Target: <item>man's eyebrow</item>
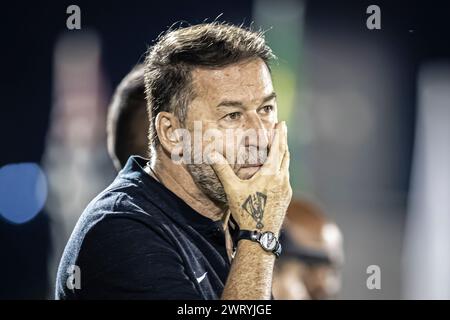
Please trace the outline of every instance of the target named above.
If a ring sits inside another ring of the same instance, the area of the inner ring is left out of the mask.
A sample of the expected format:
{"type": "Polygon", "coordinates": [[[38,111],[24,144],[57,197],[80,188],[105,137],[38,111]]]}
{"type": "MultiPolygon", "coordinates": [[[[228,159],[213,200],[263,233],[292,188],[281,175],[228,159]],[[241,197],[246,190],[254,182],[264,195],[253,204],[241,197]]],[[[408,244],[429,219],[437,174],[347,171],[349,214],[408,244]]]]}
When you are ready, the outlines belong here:
{"type": "Polygon", "coordinates": [[[276,93],[274,92],[273,92],[264,98],[263,99],[262,104],[264,104],[264,103],[269,101],[277,97],[276,93]]]}
{"type": "Polygon", "coordinates": [[[223,100],[223,101],[219,103],[216,107],[222,107],[220,106],[229,107],[243,107],[243,103],[240,101],[227,100],[223,100]]]}
{"type": "MultiPolygon", "coordinates": [[[[226,100],[221,101],[216,107],[222,107],[220,106],[231,107],[243,107],[243,103],[240,101],[226,100]]],[[[276,98],[276,94],[277,93],[273,92],[272,93],[263,98],[262,103],[263,104],[268,101],[272,100],[272,99],[276,98]]]]}

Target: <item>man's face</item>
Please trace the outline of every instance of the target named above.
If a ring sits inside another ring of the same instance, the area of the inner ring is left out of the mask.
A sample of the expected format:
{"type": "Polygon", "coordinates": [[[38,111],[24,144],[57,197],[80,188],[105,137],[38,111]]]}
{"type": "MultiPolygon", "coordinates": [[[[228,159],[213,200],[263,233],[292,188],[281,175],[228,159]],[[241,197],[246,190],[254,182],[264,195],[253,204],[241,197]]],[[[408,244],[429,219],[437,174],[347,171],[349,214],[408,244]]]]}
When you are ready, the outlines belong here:
{"type": "Polygon", "coordinates": [[[309,300],[311,297],[305,284],[303,279],[303,265],[296,260],[292,259],[286,259],[281,262],[277,260],[276,267],[274,270],[272,288],[274,298],[278,300],[309,300]]]}
{"type": "MultiPolygon", "coordinates": [[[[270,148],[274,127],[277,122],[277,107],[275,95],[269,70],[265,63],[259,58],[238,63],[218,69],[197,68],[192,71],[193,87],[195,94],[195,98],[189,106],[185,125],[191,135],[192,150],[194,149],[195,135],[201,134],[202,145],[201,150],[202,154],[206,154],[211,148],[223,154],[227,159],[238,177],[242,179],[249,179],[260,169],[270,148]],[[201,132],[198,131],[199,123],[201,123],[201,132]]],[[[226,197],[222,186],[212,168],[203,161],[202,163],[190,164],[186,166],[197,184],[212,198],[226,204],[226,197]]]]}
{"type": "Polygon", "coordinates": [[[326,299],[335,298],[339,292],[341,288],[341,273],[340,266],[334,263],[327,265],[319,265],[315,266],[303,265],[302,272],[302,278],[305,285],[312,299],[326,299]]]}
{"type": "Polygon", "coordinates": [[[336,224],[332,223],[324,223],[318,230],[314,231],[314,228],[303,221],[303,223],[287,223],[285,228],[292,240],[297,244],[310,250],[321,252],[328,258],[329,262],[317,263],[309,263],[298,259],[291,262],[293,266],[290,270],[294,270],[296,266],[299,277],[306,288],[311,299],[327,299],[336,297],[341,288],[341,275],[344,258],[342,235],[336,224]]]}
{"type": "Polygon", "coordinates": [[[304,300],[311,299],[318,300],[335,298],[340,291],[341,283],[341,273],[339,265],[334,263],[330,264],[323,264],[311,265],[303,262],[297,259],[287,259],[278,265],[277,272],[274,273],[273,284],[274,294],[276,299],[289,300],[304,300]]]}

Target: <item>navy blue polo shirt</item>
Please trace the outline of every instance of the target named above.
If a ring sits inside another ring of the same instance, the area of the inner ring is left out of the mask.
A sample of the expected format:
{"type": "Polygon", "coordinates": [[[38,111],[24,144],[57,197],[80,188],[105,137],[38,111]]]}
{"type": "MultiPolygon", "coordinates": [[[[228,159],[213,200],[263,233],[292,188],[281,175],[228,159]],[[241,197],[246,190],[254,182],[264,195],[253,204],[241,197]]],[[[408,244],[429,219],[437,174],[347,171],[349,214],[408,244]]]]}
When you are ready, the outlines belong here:
{"type": "Polygon", "coordinates": [[[220,221],[214,221],[198,213],[160,183],[154,179],[143,170],[147,160],[139,157],[130,157],[126,165],[111,185],[94,199],[83,212],[67,244],[58,269],[56,288],[56,299],[220,299],[230,268],[230,263],[226,251],[224,231],[220,221]]]}

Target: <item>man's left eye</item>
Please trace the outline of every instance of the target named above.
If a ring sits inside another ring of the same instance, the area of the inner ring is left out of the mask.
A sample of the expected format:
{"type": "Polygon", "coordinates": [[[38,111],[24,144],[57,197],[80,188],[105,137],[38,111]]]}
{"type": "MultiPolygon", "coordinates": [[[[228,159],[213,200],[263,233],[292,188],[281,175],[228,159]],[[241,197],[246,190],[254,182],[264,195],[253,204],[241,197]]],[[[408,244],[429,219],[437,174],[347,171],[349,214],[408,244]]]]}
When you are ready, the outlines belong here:
{"type": "Polygon", "coordinates": [[[242,114],[239,112],[232,112],[234,113],[230,113],[225,116],[225,119],[235,121],[233,120],[238,120],[240,119],[242,114]]]}
{"type": "Polygon", "coordinates": [[[265,113],[269,113],[273,111],[274,107],[271,105],[267,105],[263,107],[260,110],[265,113]]]}

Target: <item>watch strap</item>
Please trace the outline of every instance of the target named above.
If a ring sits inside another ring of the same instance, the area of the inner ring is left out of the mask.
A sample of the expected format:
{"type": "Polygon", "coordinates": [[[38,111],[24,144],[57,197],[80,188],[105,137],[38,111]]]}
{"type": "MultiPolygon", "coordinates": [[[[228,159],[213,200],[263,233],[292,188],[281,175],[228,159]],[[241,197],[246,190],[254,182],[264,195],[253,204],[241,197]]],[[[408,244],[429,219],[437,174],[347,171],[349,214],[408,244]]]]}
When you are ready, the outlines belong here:
{"type": "MultiPolygon", "coordinates": [[[[262,233],[256,230],[251,231],[249,230],[239,230],[236,237],[236,242],[243,239],[248,240],[259,243],[263,249],[267,251],[266,248],[264,248],[260,242],[260,238],[262,234],[262,233]]],[[[272,252],[277,258],[281,255],[282,247],[277,238],[276,241],[276,245],[274,249],[269,252],[272,252]]]]}

